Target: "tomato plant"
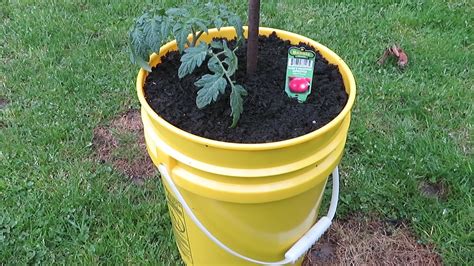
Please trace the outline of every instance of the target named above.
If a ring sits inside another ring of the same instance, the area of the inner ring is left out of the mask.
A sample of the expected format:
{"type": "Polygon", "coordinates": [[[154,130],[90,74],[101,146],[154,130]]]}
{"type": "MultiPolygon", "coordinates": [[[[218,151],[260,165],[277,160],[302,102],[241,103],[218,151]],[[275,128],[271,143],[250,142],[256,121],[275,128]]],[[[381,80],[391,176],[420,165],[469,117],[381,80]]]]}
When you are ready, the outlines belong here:
{"type": "Polygon", "coordinates": [[[194,83],[199,88],[196,99],[196,106],[201,109],[217,99],[220,94],[224,94],[226,87],[231,87],[230,102],[232,121],[231,128],[236,126],[243,110],[243,96],[247,95],[245,88],[235,82],[232,78],[238,67],[238,60],[235,52],[243,42],[243,29],[240,17],[231,11],[224,5],[216,5],[212,3],[204,3],[195,2],[178,8],[165,9],[158,9],[147,12],[138,18],[129,33],[131,61],[137,64],[147,71],[151,71],[148,61],[151,53],[159,53],[160,48],[171,36],[175,38],[179,51],[183,54],[180,60],[181,64],[178,70],[178,77],[181,78],[193,72],[196,68],[201,66],[206,59],[208,59],[207,66],[212,74],[206,74],[194,83]],[[220,42],[214,41],[209,45],[204,42],[198,42],[201,35],[208,32],[208,28],[213,27],[219,29],[225,25],[230,25],[235,28],[237,35],[237,45],[234,49],[230,49],[225,40],[220,42]],[[191,41],[187,38],[191,34],[191,41]]]}

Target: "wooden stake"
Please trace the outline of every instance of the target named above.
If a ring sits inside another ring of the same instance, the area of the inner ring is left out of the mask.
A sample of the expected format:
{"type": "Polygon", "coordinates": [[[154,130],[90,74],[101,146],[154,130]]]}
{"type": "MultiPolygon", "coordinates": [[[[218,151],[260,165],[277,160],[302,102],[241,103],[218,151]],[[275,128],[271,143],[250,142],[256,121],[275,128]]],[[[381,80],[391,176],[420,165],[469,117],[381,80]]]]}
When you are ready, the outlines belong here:
{"type": "Polygon", "coordinates": [[[248,11],[248,33],[247,56],[247,76],[253,76],[256,72],[257,67],[258,47],[259,18],[260,12],[260,0],[249,0],[248,11]]]}

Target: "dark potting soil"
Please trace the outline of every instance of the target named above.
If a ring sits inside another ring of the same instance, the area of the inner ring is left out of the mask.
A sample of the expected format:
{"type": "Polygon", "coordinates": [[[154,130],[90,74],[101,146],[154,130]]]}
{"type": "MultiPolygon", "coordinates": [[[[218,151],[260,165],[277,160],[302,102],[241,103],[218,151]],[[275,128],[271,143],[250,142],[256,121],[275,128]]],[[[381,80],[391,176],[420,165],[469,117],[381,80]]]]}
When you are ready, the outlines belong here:
{"type": "MultiPolygon", "coordinates": [[[[221,95],[217,101],[202,109],[197,108],[195,99],[197,94],[197,88],[194,84],[202,75],[210,73],[207,67],[207,61],[192,73],[180,80],[177,75],[181,57],[178,52],[171,52],[162,58],[162,62],[148,75],[144,86],[145,96],[152,109],[163,118],[175,126],[193,134],[211,139],[228,142],[249,143],[264,143],[284,140],[300,136],[311,132],[325,125],[337,116],[345,106],[348,96],[344,88],[343,82],[337,66],[330,64],[316,50],[316,58],[312,92],[305,103],[298,103],[296,99],[290,99],[284,91],[288,49],[292,46],[289,41],[284,41],[273,34],[269,37],[259,36],[258,68],[256,77],[250,79],[246,78],[246,50],[245,46],[237,50],[239,67],[234,77],[238,84],[242,84],[249,93],[244,99],[244,110],[236,128],[230,128],[232,119],[229,101],[230,88],[227,87],[225,95],[221,95]]],[[[315,51],[313,47],[300,43],[300,45],[315,51]]],[[[235,46],[235,41],[229,41],[229,47],[235,46]]]]}

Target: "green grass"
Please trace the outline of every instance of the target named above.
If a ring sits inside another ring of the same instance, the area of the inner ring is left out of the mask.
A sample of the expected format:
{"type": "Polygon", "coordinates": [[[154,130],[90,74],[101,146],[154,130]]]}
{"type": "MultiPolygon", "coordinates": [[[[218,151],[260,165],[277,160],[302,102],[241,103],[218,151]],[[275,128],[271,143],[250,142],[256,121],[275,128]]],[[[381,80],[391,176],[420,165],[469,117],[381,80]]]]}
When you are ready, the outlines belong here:
{"type": "MultiPolygon", "coordinates": [[[[138,67],[129,64],[126,35],[133,19],[148,6],[135,2],[76,1],[75,5],[50,1],[4,1],[0,10],[1,23],[0,28],[0,97],[8,99],[10,104],[0,112],[0,157],[0,264],[51,263],[153,263],[174,264],[180,260],[172,238],[170,223],[159,179],[147,180],[142,187],[132,184],[108,165],[98,164],[94,159],[91,144],[93,127],[107,121],[130,106],[138,107],[133,84],[138,67]]],[[[352,69],[358,85],[358,93],[345,156],[342,163],[343,178],[342,201],[337,216],[344,217],[354,212],[375,213],[389,219],[408,220],[421,243],[433,243],[447,264],[467,264],[474,259],[472,224],[474,219],[472,142],[474,85],[472,71],[474,63],[472,17],[474,9],[472,1],[342,1],[286,1],[262,1],[261,25],[284,29],[310,37],[328,46],[341,56],[352,69]],[[410,61],[408,69],[401,71],[389,64],[381,68],[374,63],[385,47],[394,42],[401,44],[408,52],[410,61]],[[424,181],[444,181],[450,189],[446,199],[425,198],[417,187],[424,181]],[[295,9],[296,2],[303,3],[295,9]]],[[[244,15],[246,6],[233,1],[233,5],[244,15]]],[[[176,1],[157,1],[167,7],[176,1]]]]}

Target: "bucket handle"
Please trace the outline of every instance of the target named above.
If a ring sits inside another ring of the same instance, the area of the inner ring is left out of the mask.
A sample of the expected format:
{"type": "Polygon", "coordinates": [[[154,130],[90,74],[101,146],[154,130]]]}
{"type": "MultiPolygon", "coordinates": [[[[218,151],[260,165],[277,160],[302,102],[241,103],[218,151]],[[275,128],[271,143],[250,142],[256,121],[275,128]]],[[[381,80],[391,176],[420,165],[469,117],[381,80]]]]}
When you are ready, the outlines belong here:
{"type": "Polygon", "coordinates": [[[186,202],[177,188],[168,172],[167,168],[161,163],[158,168],[163,178],[180,203],[183,207],[187,214],[200,230],[212,241],[227,252],[244,260],[258,264],[267,265],[281,265],[289,263],[293,263],[297,261],[299,257],[303,256],[313,245],[327,230],[330,226],[335,215],[339,196],[339,173],[338,166],[336,166],[332,173],[333,186],[330,206],[327,215],[320,218],[301,239],[298,240],[285,254],[285,259],[275,262],[269,262],[261,261],[247,257],[235,251],[220,241],[200,222],[186,202]]]}

